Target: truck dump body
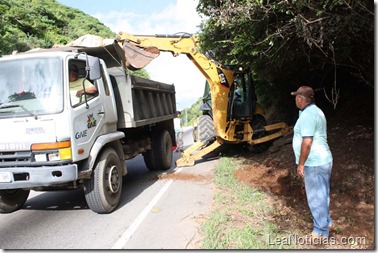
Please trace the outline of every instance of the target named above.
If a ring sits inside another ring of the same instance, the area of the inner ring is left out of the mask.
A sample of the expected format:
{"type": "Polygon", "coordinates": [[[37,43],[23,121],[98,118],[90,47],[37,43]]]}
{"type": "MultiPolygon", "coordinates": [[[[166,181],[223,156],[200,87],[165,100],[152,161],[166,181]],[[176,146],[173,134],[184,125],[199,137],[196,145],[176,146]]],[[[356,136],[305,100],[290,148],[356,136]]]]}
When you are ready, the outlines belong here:
{"type": "Polygon", "coordinates": [[[175,93],[174,86],[156,82],[153,82],[147,79],[140,78],[135,76],[131,76],[132,84],[132,92],[133,102],[134,116],[135,126],[142,126],[140,125],[155,123],[155,122],[174,118],[176,114],[176,109],[175,93]]]}
{"type": "Polygon", "coordinates": [[[150,80],[143,78],[130,75],[125,75],[124,71],[117,68],[108,69],[109,71],[116,99],[118,118],[118,128],[120,129],[125,128],[138,127],[175,118],[176,112],[175,89],[174,85],[167,84],[150,80]]]}

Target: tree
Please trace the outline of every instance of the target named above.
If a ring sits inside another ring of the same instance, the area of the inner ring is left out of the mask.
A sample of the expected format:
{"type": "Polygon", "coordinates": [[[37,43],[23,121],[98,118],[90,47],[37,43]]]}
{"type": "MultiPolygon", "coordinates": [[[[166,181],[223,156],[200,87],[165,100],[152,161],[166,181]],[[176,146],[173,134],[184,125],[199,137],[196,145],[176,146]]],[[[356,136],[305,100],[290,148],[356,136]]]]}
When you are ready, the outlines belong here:
{"type": "Polygon", "coordinates": [[[145,69],[141,69],[136,71],[128,70],[128,71],[130,74],[136,76],[148,79],[150,79],[150,77],[148,73],[145,69]]]}
{"type": "Polygon", "coordinates": [[[187,123],[187,126],[193,125],[195,121],[198,117],[202,115],[202,110],[201,112],[200,107],[202,104],[202,98],[198,98],[198,99],[194,104],[189,107],[191,108],[186,108],[181,111],[181,116],[179,117],[183,120],[181,121],[187,123]]]}
{"type": "Polygon", "coordinates": [[[303,0],[200,0],[197,10],[209,18],[201,26],[202,32],[200,37],[202,42],[201,46],[204,51],[213,51],[216,59],[226,64],[239,64],[251,66],[254,71],[256,80],[266,84],[278,86],[307,84],[319,89],[325,89],[330,101],[335,104],[339,96],[340,88],[346,83],[350,85],[365,85],[374,88],[374,6],[373,1],[363,0],[321,0],[317,1],[303,0]]]}

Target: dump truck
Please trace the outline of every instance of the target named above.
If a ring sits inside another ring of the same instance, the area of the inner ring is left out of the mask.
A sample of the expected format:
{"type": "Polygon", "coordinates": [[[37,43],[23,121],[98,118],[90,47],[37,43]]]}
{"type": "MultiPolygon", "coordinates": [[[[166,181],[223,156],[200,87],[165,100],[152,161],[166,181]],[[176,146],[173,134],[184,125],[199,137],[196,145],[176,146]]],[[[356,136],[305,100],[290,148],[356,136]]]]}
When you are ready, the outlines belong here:
{"type": "Polygon", "coordinates": [[[82,188],[89,208],[96,213],[110,213],[118,206],[122,190],[123,176],[127,174],[126,160],[142,154],[148,170],[168,170],[172,164],[172,146],[176,145],[173,121],[176,115],[175,86],[130,75],[127,70],[125,54],[122,48],[113,40],[111,44],[84,46],[76,45],[60,46],[48,49],[41,49],[0,57],[0,213],[9,213],[20,209],[28,198],[30,191],[64,190],[82,188]],[[82,81],[73,91],[70,82],[70,71],[76,71],[82,81]],[[97,91],[90,94],[86,89],[88,85],[96,87],[97,91]],[[70,66],[76,66],[78,70],[73,70],[70,66]]]}
{"type": "Polygon", "coordinates": [[[283,122],[267,125],[264,108],[258,103],[250,68],[241,66],[226,66],[216,61],[206,52],[200,51],[200,40],[197,34],[180,33],[169,35],[135,35],[124,32],[119,32],[116,38],[117,41],[124,50],[128,61],[127,64],[129,68],[138,69],[145,67],[162,52],[168,52],[174,56],[186,55],[204,76],[206,80],[205,92],[201,109],[203,113],[198,119],[195,134],[196,142],[182,153],[181,158],[176,161],[177,167],[194,165],[196,160],[203,158],[229,144],[243,144],[249,151],[258,152],[266,150],[274,140],[292,133],[292,127],[283,122]]]}

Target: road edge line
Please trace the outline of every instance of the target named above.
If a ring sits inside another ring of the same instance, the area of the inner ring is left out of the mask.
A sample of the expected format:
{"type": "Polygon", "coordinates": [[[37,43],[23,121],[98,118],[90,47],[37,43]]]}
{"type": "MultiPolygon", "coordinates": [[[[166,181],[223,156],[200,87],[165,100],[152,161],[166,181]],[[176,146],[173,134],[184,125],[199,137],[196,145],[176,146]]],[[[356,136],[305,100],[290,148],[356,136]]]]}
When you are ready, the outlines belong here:
{"type": "MultiPolygon", "coordinates": [[[[123,249],[123,248],[138,228],[150,211],[153,207],[160,199],[170,186],[173,182],[171,178],[160,190],[151,201],[143,210],[128,228],[116,242],[112,247],[112,249],[123,249]]],[[[176,173],[180,172],[183,168],[179,168],[175,173],[176,173]]]]}

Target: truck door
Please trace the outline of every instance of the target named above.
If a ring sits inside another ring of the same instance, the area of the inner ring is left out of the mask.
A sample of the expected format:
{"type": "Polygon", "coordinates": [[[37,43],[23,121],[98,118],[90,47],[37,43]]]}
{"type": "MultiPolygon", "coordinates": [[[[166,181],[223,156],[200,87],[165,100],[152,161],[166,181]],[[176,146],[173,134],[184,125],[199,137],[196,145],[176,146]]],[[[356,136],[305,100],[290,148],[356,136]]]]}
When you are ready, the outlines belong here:
{"type": "Polygon", "coordinates": [[[78,67],[78,77],[81,81],[77,83],[70,82],[69,97],[69,105],[71,109],[72,134],[71,138],[72,144],[72,155],[75,162],[86,158],[89,156],[90,150],[98,136],[102,135],[115,130],[112,126],[116,125],[117,118],[112,109],[112,100],[110,94],[106,75],[103,73],[101,78],[96,80],[88,80],[85,73],[86,61],[84,60],[73,59],[68,62],[70,69],[73,64],[78,67]],[[84,85],[88,93],[81,95],[83,88],[83,78],[84,80],[84,85]],[[89,91],[93,91],[93,85],[97,91],[89,93],[89,91]]]}

